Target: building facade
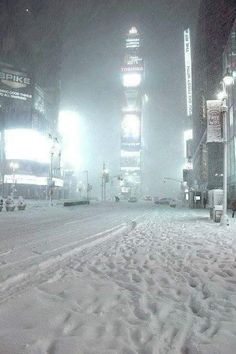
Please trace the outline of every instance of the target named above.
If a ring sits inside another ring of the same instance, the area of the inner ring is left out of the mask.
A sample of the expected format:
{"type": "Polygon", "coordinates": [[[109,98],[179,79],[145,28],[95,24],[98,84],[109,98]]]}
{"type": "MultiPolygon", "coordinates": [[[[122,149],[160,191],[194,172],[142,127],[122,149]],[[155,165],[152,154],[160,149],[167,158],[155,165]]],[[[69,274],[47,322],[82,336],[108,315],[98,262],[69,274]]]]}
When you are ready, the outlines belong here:
{"type": "Polygon", "coordinates": [[[207,143],[207,120],[206,101],[215,99],[218,91],[220,83],[224,74],[223,69],[223,55],[230,32],[232,28],[236,13],[236,4],[234,0],[229,0],[225,1],[219,0],[205,0],[200,2],[199,17],[196,33],[196,38],[193,55],[193,181],[194,189],[204,192],[211,189],[218,188],[222,188],[223,182],[223,143],[219,142],[215,142],[207,143]]]}
{"type": "Polygon", "coordinates": [[[234,84],[228,88],[228,108],[227,121],[228,133],[227,131],[228,143],[227,145],[228,149],[228,160],[227,164],[228,168],[227,172],[228,180],[228,199],[231,200],[236,198],[236,80],[236,21],[235,21],[231,30],[227,44],[224,53],[224,73],[227,69],[234,78],[234,84]]]}
{"type": "Polygon", "coordinates": [[[138,30],[133,26],[129,31],[125,44],[125,54],[121,72],[123,88],[123,99],[121,125],[121,155],[120,159],[121,163],[121,173],[122,177],[121,193],[125,196],[139,196],[141,192],[142,170],[142,121],[143,99],[142,86],[144,78],[144,66],[143,59],[141,55],[141,49],[140,36],[138,30]]]}

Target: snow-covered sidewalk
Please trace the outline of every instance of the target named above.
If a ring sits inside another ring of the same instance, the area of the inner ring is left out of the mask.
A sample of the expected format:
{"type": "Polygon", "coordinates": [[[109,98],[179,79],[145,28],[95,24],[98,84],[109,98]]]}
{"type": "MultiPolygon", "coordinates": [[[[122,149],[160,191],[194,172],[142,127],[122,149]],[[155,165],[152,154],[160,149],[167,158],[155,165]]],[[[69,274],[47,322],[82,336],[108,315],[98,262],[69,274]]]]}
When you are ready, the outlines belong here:
{"type": "Polygon", "coordinates": [[[118,229],[105,237],[103,242],[94,243],[89,247],[74,252],[60,264],[60,260],[53,263],[53,271],[47,266],[43,275],[43,266],[38,269],[41,274],[39,280],[22,292],[19,278],[19,294],[5,299],[0,306],[0,354],[7,354],[124,354],[162,354],[166,353],[179,354],[232,354],[236,351],[236,220],[232,220],[228,230],[209,221],[205,211],[164,210],[160,208],[150,212],[146,218],[130,231],[130,227],[118,229]]]}

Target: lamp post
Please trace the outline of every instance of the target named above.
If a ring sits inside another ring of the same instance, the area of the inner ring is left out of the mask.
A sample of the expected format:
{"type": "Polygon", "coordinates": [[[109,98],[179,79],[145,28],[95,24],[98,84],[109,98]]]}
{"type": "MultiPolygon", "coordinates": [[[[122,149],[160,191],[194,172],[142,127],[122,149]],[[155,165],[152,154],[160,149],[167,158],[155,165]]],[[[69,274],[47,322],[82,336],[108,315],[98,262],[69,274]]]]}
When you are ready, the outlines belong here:
{"type": "Polygon", "coordinates": [[[84,170],[86,171],[82,171],[86,174],[86,199],[88,203],[89,200],[89,179],[88,170],[84,170]]]}
{"type": "MultiPolygon", "coordinates": [[[[50,206],[53,206],[53,165],[54,155],[57,149],[58,141],[57,137],[53,137],[50,133],[49,135],[49,138],[51,142],[50,151],[50,161],[49,178],[49,192],[50,206]]],[[[59,159],[60,157],[60,150],[59,152],[59,159]]]]}
{"type": "Polygon", "coordinates": [[[229,225],[229,220],[227,214],[227,172],[228,152],[227,150],[228,146],[227,127],[227,116],[228,108],[227,104],[228,94],[228,87],[232,86],[234,83],[234,79],[230,74],[228,69],[221,83],[222,85],[223,91],[218,94],[218,98],[222,100],[222,104],[223,126],[223,133],[224,155],[224,163],[223,184],[223,214],[221,220],[221,224],[224,225],[229,225]]]}
{"type": "Polygon", "coordinates": [[[12,183],[13,181],[12,186],[12,197],[14,200],[14,195],[15,187],[16,183],[15,172],[19,167],[19,164],[15,162],[11,162],[10,165],[11,170],[12,168],[12,178],[13,176],[12,183]]]}
{"type": "Polygon", "coordinates": [[[103,163],[102,178],[102,201],[106,201],[106,185],[109,181],[109,172],[106,168],[105,163],[103,163]]]}
{"type": "Polygon", "coordinates": [[[53,206],[53,160],[55,147],[56,146],[52,145],[50,151],[50,169],[49,186],[50,187],[49,190],[50,206],[53,206]]]}

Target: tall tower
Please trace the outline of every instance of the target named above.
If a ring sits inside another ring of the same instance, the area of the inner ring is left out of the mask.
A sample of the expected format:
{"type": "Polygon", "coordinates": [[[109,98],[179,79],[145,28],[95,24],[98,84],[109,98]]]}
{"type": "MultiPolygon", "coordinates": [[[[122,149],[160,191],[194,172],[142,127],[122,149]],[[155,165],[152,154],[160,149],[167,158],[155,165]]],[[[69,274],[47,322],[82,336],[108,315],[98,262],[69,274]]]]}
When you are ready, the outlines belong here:
{"type": "Polygon", "coordinates": [[[144,78],[144,63],[140,51],[140,36],[138,30],[133,26],[129,31],[125,43],[125,52],[124,59],[121,71],[123,90],[123,100],[121,122],[121,174],[123,178],[121,189],[121,193],[125,196],[140,196],[141,192],[141,178],[142,174],[141,167],[142,143],[142,111],[143,101],[142,86],[144,78]]]}

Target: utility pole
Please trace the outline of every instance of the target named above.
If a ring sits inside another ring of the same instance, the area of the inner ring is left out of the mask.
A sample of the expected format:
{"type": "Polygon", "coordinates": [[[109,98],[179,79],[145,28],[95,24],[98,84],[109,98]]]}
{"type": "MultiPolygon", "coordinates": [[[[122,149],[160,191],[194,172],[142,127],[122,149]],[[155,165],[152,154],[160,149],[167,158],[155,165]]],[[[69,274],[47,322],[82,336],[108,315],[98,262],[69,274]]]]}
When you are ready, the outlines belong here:
{"type": "Polygon", "coordinates": [[[49,190],[50,198],[50,206],[53,206],[53,159],[54,151],[53,146],[50,152],[50,192],[49,190]]]}
{"type": "Polygon", "coordinates": [[[102,193],[101,200],[103,201],[105,200],[104,196],[105,198],[105,182],[104,184],[105,180],[105,163],[103,163],[102,176],[102,182],[101,189],[102,193]]]}
{"type": "Polygon", "coordinates": [[[84,172],[86,175],[86,199],[88,203],[89,200],[89,179],[88,170],[85,170],[84,172]]]}
{"type": "Polygon", "coordinates": [[[102,201],[106,201],[106,185],[109,181],[109,172],[106,168],[105,163],[103,163],[102,178],[102,201]]]}

